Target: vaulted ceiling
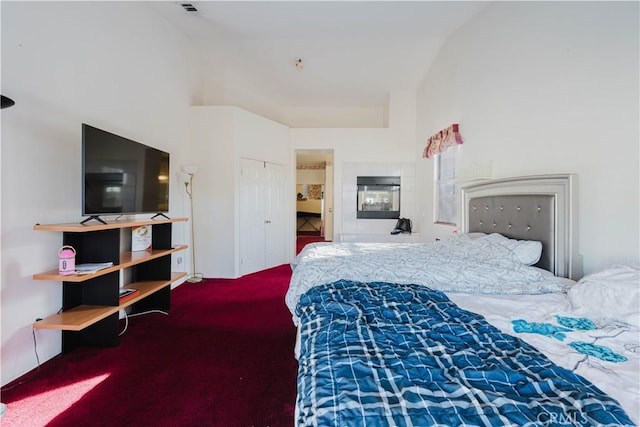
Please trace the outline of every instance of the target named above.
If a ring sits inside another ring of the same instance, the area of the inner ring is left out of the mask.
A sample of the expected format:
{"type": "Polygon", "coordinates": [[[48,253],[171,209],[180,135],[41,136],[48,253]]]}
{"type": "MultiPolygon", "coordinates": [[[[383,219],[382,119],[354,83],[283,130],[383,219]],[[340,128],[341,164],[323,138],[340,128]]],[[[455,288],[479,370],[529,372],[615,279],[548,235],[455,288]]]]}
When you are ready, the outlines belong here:
{"type": "Polygon", "coordinates": [[[198,11],[188,11],[183,2],[159,1],[150,3],[151,7],[187,36],[201,51],[203,56],[217,59],[201,62],[213,68],[202,70],[204,76],[220,74],[214,67],[224,64],[226,74],[241,78],[251,90],[258,90],[278,105],[288,108],[305,107],[379,107],[387,102],[390,92],[398,90],[414,90],[421,82],[445,40],[458,28],[487,6],[488,2],[474,1],[197,1],[189,3],[198,11]]]}

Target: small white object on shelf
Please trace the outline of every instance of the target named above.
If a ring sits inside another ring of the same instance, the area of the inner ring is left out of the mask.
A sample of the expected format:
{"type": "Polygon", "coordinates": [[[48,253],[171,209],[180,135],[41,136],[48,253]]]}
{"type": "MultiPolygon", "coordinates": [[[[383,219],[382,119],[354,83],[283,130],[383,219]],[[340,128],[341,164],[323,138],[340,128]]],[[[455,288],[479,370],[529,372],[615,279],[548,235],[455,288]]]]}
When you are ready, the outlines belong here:
{"type": "Polygon", "coordinates": [[[76,265],[76,274],[82,275],[83,274],[93,274],[103,269],[113,266],[113,262],[105,262],[103,263],[88,263],[80,264],[76,265]]]}
{"type": "Polygon", "coordinates": [[[139,226],[135,226],[131,228],[132,234],[131,247],[131,251],[143,251],[151,249],[152,241],[152,227],[149,225],[141,225],[139,226]]]}

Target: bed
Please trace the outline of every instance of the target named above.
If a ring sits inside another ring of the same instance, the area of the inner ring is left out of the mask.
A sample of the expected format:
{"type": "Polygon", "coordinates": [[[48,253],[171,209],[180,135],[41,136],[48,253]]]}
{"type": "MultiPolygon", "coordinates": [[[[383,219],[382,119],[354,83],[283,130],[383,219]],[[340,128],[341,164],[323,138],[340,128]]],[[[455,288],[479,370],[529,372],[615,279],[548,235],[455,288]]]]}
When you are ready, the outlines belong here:
{"type": "Polygon", "coordinates": [[[463,188],[461,194],[462,232],[437,242],[385,244],[321,243],[307,245],[292,264],[293,272],[286,300],[299,331],[295,352],[299,362],[295,424],[328,426],[521,425],[637,425],[640,418],[638,385],[640,366],[637,311],[638,266],[618,266],[580,279],[580,263],[576,251],[575,175],[551,175],[491,181],[463,188]],[[607,297],[612,308],[605,310],[607,297]]]}

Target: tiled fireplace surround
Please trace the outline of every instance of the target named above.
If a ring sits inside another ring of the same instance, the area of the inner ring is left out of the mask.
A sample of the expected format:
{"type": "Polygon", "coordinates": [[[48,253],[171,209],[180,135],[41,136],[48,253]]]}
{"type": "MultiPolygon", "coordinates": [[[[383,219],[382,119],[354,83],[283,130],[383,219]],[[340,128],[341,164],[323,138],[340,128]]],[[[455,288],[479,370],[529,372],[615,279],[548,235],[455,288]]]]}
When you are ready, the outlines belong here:
{"type": "Polygon", "coordinates": [[[342,233],[338,237],[338,241],[353,242],[373,242],[418,241],[420,237],[415,228],[417,222],[415,190],[415,163],[407,162],[345,162],[343,166],[342,181],[342,233]],[[413,235],[390,235],[396,223],[397,219],[357,219],[356,215],[357,203],[357,176],[401,176],[400,211],[401,217],[412,219],[414,226],[413,235]]]}

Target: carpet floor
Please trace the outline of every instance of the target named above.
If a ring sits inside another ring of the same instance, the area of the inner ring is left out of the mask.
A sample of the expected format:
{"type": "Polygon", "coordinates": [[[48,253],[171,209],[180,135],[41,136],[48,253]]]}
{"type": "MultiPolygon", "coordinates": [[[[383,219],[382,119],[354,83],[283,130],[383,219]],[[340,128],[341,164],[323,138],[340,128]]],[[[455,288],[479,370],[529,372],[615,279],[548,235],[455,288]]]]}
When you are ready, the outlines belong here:
{"type": "Polygon", "coordinates": [[[296,253],[300,253],[304,246],[310,243],[319,242],[323,242],[325,241],[324,237],[320,237],[319,233],[318,235],[297,235],[296,244],[296,253]]]}
{"type": "MultiPolygon", "coordinates": [[[[293,426],[297,365],[293,355],[295,331],[290,314],[284,303],[284,297],[291,274],[290,266],[284,265],[235,279],[207,279],[200,283],[185,283],[172,291],[172,305],[169,315],[154,313],[119,321],[124,332],[119,346],[110,348],[83,347],[44,363],[32,380],[2,393],[2,400],[8,408],[1,420],[1,426],[105,426],[124,425],[147,426],[293,426]]],[[[36,331],[36,336],[48,331],[36,331]]]]}

